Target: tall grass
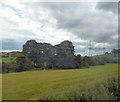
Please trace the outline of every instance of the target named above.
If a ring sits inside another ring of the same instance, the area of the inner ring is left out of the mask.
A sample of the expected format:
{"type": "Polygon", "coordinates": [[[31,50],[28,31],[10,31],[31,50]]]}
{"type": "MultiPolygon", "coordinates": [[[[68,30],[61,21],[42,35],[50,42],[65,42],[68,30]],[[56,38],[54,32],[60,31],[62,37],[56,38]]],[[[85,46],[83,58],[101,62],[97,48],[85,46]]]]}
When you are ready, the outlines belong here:
{"type": "Polygon", "coordinates": [[[107,100],[116,101],[120,101],[120,96],[118,94],[118,79],[117,77],[113,77],[111,78],[105,79],[105,80],[96,84],[92,86],[85,86],[81,88],[82,87],[75,87],[71,89],[71,88],[63,93],[58,95],[49,94],[46,96],[42,98],[39,99],[42,100],[64,100],[75,101],[77,100],[82,101],[86,101],[101,100],[107,100]]]}

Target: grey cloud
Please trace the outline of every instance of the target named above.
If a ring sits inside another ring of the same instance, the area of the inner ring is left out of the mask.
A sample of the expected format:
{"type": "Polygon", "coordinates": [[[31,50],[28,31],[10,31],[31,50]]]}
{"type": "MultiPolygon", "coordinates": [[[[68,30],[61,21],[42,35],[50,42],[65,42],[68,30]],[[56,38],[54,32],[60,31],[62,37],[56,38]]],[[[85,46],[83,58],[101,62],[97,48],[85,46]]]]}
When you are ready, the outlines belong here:
{"type": "Polygon", "coordinates": [[[116,8],[116,3],[98,3],[96,8],[99,9],[104,9],[107,11],[105,12],[98,12],[100,13],[93,12],[90,10],[89,9],[89,3],[43,3],[42,6],[48,8],[51,12],[53,16],[57,19],[58,24],[58,28],[66,29],[70,32],[71,32],[75,35],[76,35],[80,38],[84,38],[86,40],[93,40],[97,42],[102,42],[107,41],[108,43],[110,39],[111,40],[113,35],[116,34],[117,34],[117,20],[113,17],[118,15],[114,14],[114,16],[106,13],[106,12],[110,11],[108,10],[115,12],[116,8]],[[87,7],[88,5],[88,9],[87,11],[87,7]],[[82,8],[84,7],[85,9],[82,8]]]}
{"type": "MultiPolygon", "coordinates": [[[[32,20],[34,20],[43,24],[47,23],[47,21],[42,20],[44,21],[39,20],[39,10],[41,10],[41,8],[45,8],[50,11],[50,15],[47,15],[54,17],[57,21],[56,30],[58,29],[62,29],[66,30],[76,36],[77,36],[78,39],[81,38],[85,40],[86,41],[92,40],[96,42],[97,43],[106,41],[106,43],[111,44],[111,47],[117,47],[116,39],[113,39],[113,38],[117,33],[117,22],[118,22],[116,18],[117,18],[116,3],[103,3],[99,2],[94,9],[93,11],[92,8],[94,6],[89,3],[83,3],[75,2],[77,3],[71,2],[65,2],[60,3],[60,2],[55,3],[55,2],[40,3],[36,2],[38,3],[25,3],[26,7],[25,9],[29,12],[29,8],[33,9],[33,11],[34,11],[32,15],[28,13],[27,17],[32,20]],[[113,12],[111,15],[109,12],[109,11],[113,12]],[[102,13],[101,11],[102,9],[102,13]]],[[[19,34],[25,34],[24,38],[23,39],[33,38],[37,40],[38,38],[30,31],[24,31],[14,30],[16,33],[19,32],[19,34]],[[29,36],[32,35],[34,36],[29,36]],[[28,36],[30,37],[27,37],[28,36]]],[[[86,46],[85,43],[80,42],[73,42],[74,45],[77,46],[77,51],[82,51],[82,47],[79,46],[86,46]]],[[[44,39],[40,38],[42,42],[44,39]]],[[[70,38],[71,41],[74,39],[70,38]]],[[[95,5],[94,2],[93,4],[95,5]]]]}
{"type": "Polygon", "coordinates": [[[106,11],[110,11],[114,13],[118,13],[118,2],[99,2],[97,6],[95,7],[98,9],[106,11]]]}
{"type": "Polygon", "coordinates": [[[21,50],[22,49],[22,45],[23,43],[15,40],[13,39],[3,39],[2,42],[2,50],[21,50]]]}
{"type": "Polygon", "coordinates": [[[81,46],[85,46],[85,42],[80,42],[72,41],[74,45],[81,46]]]}
{"type": "MultiPolygon", "coordinates": [[[[89,7],[87,9],[87,6],[90,6],[90,4],[88,3],[77,3],[79,2],[75,3],[74,2],[70,3],[72,2],[58,3],[60,2],[54,3],[49,2],[45,3],[34,3],[33,6],[38,9],[35,10],[39,10],[39,7],[43,7],[46,8],[51,11],[52,16],[56,18],[57,20],[58,25],[57,23],[58,30],[60,28],[67,29],[68,31],[73,33],[74,34],[82,37],[83,36],[85,35],[87,39],[88,36],[88,38],[99,35],[99,32],[102,33],[101,30],[102,28],[103,30],[103,28],[107,30],[112,28],[114,30],[117,24],[114,24],[118,21],[114,21],[114,18],[108,14],[109,15],[105,14],[107,15],[100,13],[95,13],[90,11],[89,8],[89,7]],[[99,31],[96,30],[98,29],[99,31]],[[91,31],[91,35],[90,33],[91,31]],[[83,9],[84,8],[86,9],[83,9]],[[110,26],[112,27],[109,27],[110,26]],[[84,35],[83,34],[84,32],[84,35]]],[[[106,33],[102,34],[103,35],[106,33]]],[[[102,4],[104,4],[103,2],[102,4]]]]}

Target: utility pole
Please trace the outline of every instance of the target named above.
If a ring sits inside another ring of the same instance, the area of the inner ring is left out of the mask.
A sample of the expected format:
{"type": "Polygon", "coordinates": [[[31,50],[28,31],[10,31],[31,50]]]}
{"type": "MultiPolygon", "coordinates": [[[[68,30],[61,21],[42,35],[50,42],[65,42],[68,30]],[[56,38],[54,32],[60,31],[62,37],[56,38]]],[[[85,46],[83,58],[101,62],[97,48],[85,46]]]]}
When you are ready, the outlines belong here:
{"type": "Polygon", "coordinates": [[[91,49],[92,51],[92,41],[90,39],[89,44],[89,48],[88,46],[89,52],[89,56],[92,56],[91,49]]]}
{"type": "Polygon", "coordinates": [[[84,57],[85,55],[85,49],[84,51],[84,57]]]}
{"type": "Polygon", "coordinates": [[[103,54],[105,54],[105,49],[106,51],[105,45],[105,41],[103,44],[103,54]]]}

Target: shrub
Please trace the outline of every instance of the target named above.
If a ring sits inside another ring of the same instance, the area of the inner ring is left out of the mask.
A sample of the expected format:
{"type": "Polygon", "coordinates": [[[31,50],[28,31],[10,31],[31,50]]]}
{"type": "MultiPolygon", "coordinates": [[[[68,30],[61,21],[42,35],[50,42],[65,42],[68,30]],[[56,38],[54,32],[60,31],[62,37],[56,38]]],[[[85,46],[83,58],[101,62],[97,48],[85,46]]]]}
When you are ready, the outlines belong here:
{"type": "Polygon", "coordinates": [[[33,62],[28,58],[23,55],[16,58],[16,64],[17,66],[15,71],[18,72],[29,70],[31,70],[32,67],[33,69],[33,62]]]}
{"type": "Polygon", "coordinates": [[[51,94],[49,95],[51,96],[44,97],[44,100],[65,100],[74,101],[78,100],[82,102],[83,100],[83,102],[87,101],[102,100],[109,100],[116,101],[120,101],[120,95],[118,95],[118,82],[116,78],[112,78],[105,80],[100,84],[101,83],[91,86],[83,87],[82,89],[78,87],[76,87],[72,89],[67,90],[63,93],[57,96],[55,96],[51,94]]]}

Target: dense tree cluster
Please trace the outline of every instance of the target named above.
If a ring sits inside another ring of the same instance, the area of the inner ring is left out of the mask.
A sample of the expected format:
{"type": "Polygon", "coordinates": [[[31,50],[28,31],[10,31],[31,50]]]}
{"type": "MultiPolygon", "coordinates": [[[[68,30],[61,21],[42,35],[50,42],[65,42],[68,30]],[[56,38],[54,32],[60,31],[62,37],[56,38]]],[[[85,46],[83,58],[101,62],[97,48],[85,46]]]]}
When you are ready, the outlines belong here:
{"type": "Polygon", "coordinates": [[[120,50],[116,49],[113,49],[111,53],[106,52],[106,53],[102,55],[91,56],[81,56],[80,54],[76,55],[74,53],[74,47],[70,41],[64,41],[57,45],[53,46],[51,44],[45,43],[38,43],[34,40],[28,40],[23,46],[23,52],[17,52],[3,53],[2,56],[4,58],[9,58],[10,56],[10,62],[6,62],[2,61],[2,71],[3,73],[16,72],[20,72],[29,70],[40,69],[64,69],[69,68],[67,69],[84,68],[89,68],[90,66],[99,65],[103,65],[106,63],[118,63],[118,54],[120,50]]]}
{"type": "MultiPolygon", "coordinates": [[[[21,52],[16,52],[15,54],[14,52],[14,57],[12,56],[14,59],[14,61],[11,57],[11,56],[6,57],[9,58],[10,57],[9,61],[10,60],[11,61],[7,62],[2,61],[2,73],[18,72],[29,70],[31,70],[33,67],[32,61],[26,57],[25,56],[22,52],[20,53],[21,52]]],[[[10,55],[12,54],[10,53],[8,54],[10,55]]],[[[7,54],[9,53],[5,53],[7,54]]]]}
{"type": "Polygon", "coordinates": [[[53,46],[51,44],[45,43],[38,43],[34,40],[30,40],[26,42],[23,46],[23,53],[24,53],[26,57],[30,58],[33,62],[35,66],[35,67],[42,68],[50,69],[57,68],[61,69],[70,68],[77,68],[79,67],[79,63],[75,60],[74,49],[74,45],[73,47],[72,42],[68,41],[64,41],[57,45],[53,46]]]}
{"type": "Polygon", "coordinates": [[[114,54],[120,54],[120,49],[113,49],[112,52],[114,54]]]}

